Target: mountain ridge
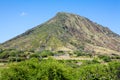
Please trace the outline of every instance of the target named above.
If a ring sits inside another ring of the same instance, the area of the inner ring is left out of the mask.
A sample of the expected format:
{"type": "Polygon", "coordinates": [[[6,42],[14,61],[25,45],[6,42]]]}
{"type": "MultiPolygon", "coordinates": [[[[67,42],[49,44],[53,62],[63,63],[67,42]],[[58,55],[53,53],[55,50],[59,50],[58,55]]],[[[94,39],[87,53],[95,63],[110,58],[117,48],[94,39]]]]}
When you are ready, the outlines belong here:
{"type": "MultiPolygon", "coordinates": [[[[93,22],[87,18],[75,14],[63,12],[60,12],[56,14],[56,16],[42,24],[39,25],[31,29],[30,29],[24,33],[20,35],[19,35],[14,38],[3,43],[2,42],[2,47],[7,48],[25,49],[32,49],[40,51],[40,50],[44,50],[59,51],[59,50],[68,51],[80,50],[82,46],[83,47],[85,48],[82,50],[86,51],[91,52],[91,51],[96,52],[95,48],[94,47],[100,47],[111,50],[113,50],[113,52],[118,53],[120,52],[120,35],[117,34],[111,31],[109,28],[101,26],[101,25],[94,22],[93,22]],[[95,46],[93,47],[90,46],[90,45],[95,46]]],[[[97,53],[99,53],[98,51],[97,53]]]]}

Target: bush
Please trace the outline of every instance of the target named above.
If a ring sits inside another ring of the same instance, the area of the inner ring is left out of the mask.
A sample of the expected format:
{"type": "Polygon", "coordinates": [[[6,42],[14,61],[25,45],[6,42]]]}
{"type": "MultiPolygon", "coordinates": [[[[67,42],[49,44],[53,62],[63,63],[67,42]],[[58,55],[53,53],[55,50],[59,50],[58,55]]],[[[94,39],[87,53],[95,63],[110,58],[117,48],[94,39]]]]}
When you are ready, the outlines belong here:
{"type": "Polygon", "coordinates": [[[9,68],[2,71],[2,75],[0,76],[2,76],[0,80],[74,80],[74,79],[71,73],[72,73],[72,68],[71,68],[68,66],[67,66],[64,64],[52,59],[44,60],[43,59],[40,63],[38,59],[32,59],[24,62],[22,62],[15,64],[10,65],[9,68]]]}
{"type": "Polygon", "coordinates": [[[19,56],[25,52],[13,49],[4,49],[6,50],[2,50],[0,53],[0,58],[5,59],[3,58],[14,57],[19,56]]]}
{"type": "Polygon", "coordinates": [[[73,80],[73,77],[71,73],[71,68],[67,66],[62,63],[59,63],[58,61],[51,59],[41,62],[41,66],[40,64],[39,68],[40,66],[39,71],[37,75],[37,79],[40,80],[73,80]]]}
{"type": "Polygon", "coordinates": [[[116,62],[118,61],[114,62],[110,62],[109,65],[109,72],[110,76],[114,78],[114,80],[120,80],[120,62],[116,62]]]}
{"type": "Polygon", "coordinates": [[[43,57],[53,56],[54,54],[54,53],[48,50],[43,50],[45,51],[40,52],[40,56],[43,57]]]}
{"type": "Polygon", "coordinates": [[[110,62],[111,60],[110,56],[101,55],[97,56],[104,61],[106,62],[110,62]]]}
{"type": "Polygon", "coordinates": [[[98,59],[99,58],[95,58],[91,61],[95,64],[96,63],[100,63],[98,59]]]}
{"type": "Polygon", "coordinates": [[[81,51],[76,51],[73,53],[77,55],[77,57],[82,56],[87,56],[92,57],[92,54],[81,51]]]}
{"type": "Polygon", "coordinates": [[[2,51],[4,52],[0,53],[0,58],[2,59],[10,57],[9,56],[9,51],[2,51]]]}
{"type": "MultiPolygon", "coordinates": [[[[71,65],[68,66],[65,61],[58,61],[50,58],[45,60],[41,60],[41,61],[36,58],[32,58],[32,59],[22,62],[17,63],[13,63],[8,66],[9,68],[4,69],[1,73],[0,80],[120,80],[120,62],[110,62],[106,65],[101,64],[90,64],[84,65],[77,67],[73,67],[75,68],[70,67],[71,65]]],[[[67,64],[70,63],[76,63],[78,62],[69,60],[68,62],[67,60],[67,64]]],[[[96,63],[96,61],[94,62],[96,63]]]]}
{"type": "Polygon", "coordinates": [[[32,59],[29,61],[21,62],[17,64],[13,64],[9,65],[9,68],[2,71],[1,80],[31,80],[35,77],[37,68],[38,66],[38,60],[34,59],[32,59]]]}
{"type": "Polygon", "coordinates": [[[8,61],[9,59],[9,62],[14,62],[17,61],[15,62],[25,61],[26,58],[22,57],[9,57],[8,61]]]}
{"type": "Polygon", "coordinates": [[[31,53],[30,58],[39,58],[40,56],[40,54],[36,53],[32,54],[31,53]]]}
{"type": "Polygon", "coordinates": [[[98,59],[96,58],[92,59],[94,60],[86,60],[83,65],[85,65],[96,64],[100,63],[98,59]]]}
{"type": "Polygon", "coordinates": [[[120,80],[120,62],[111,62],[107,65],[99,64],[92,64],[84,66],[81,66],[79,70],[78,69],[79,73],[79,77],[80,79],[78,80],[120,80]]]}
{"type": "Polygon", "coordinates": [[[78,56],[86,56],[84,55],[86,54],[81,51],[75,51],[74,54],[76,54],[78,56]]]}

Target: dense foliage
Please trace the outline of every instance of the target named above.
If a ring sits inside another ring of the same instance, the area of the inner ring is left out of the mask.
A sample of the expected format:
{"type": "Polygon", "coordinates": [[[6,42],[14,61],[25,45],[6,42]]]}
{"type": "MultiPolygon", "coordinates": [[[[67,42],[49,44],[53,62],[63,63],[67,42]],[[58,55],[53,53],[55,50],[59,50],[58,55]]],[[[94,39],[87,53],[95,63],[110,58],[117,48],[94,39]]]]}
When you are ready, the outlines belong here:
{"type": "Polygon", "coordinates": [[[2,73],[0,78],[1,78],[0,80],[119,80],[120,78],[120,62],[109,62],[107,65],[103,64],[95,63],[93,59],[93,63],[91,63],[77,66],[79,65],[75,64],[79,62],[80,61],[71,60],[67,61],[61,60],[63,61],[58,61],[51,58],[44,60],[39,60],[36,58],[32,58],[32,59],[25,61],[22,62],[9,64],[9,68],[3,69],[1,73],[2,73]],[[73,65],[75,66],[72,66],[73,65]]]}
{"type": "Polygon", "coordinates": [[[72,69],[71,71],[72,68],[63,64],[58,62],[58,61],[51,59],[39,61],[38,59],[31,59],[31,60],[23,62],[17,64],[13,64],[8,67],[11,67],[7,69],[2,72],[2,79],[0,80],[73,80],[73,77],[71,73],[72,69]]]}

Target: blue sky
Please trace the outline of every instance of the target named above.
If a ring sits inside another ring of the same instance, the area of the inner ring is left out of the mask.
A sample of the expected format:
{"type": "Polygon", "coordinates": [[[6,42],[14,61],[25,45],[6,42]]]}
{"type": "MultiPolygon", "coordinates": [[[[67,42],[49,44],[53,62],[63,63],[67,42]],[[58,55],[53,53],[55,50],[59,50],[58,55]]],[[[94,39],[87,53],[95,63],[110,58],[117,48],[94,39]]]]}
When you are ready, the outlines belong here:
{"type": "Polygon", "coordinates": [[[103,25],[103,26],[108,27],[113,31],[117,33],[118,34],[120,34],[120,0],[0,0],[0,43],[1,43],[14,37],[37,25],[38,25],[48,20],[54,16],[58,12],[68,12],[76,14],[87,17],[88,18],[93,21],[103,25]]]}

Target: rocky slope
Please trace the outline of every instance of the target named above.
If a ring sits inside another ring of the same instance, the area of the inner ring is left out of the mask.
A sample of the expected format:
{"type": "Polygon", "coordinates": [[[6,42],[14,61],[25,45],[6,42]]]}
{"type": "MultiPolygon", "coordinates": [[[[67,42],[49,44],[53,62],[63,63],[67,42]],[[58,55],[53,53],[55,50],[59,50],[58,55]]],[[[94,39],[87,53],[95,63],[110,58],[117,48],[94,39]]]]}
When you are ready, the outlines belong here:
{"type": "Polygon", "coordinates": [[[109,29],[108,28],[93,22],[90,20],[84,17],[77,15],[69,13],[60,12],[58,13],[57,13],[55,17],[54,17],[48,21],[31,29],[20,35],[2,44],[2,48],[15,48],[21,50],[36,50],[40,51],[43,50],[60,51],[70,51],[81,50],[94,53],[98,53],[111,54],[115,53],[116,54],[120,54],[120,36],[109,29]]]}

